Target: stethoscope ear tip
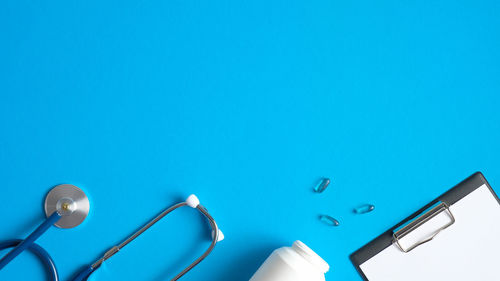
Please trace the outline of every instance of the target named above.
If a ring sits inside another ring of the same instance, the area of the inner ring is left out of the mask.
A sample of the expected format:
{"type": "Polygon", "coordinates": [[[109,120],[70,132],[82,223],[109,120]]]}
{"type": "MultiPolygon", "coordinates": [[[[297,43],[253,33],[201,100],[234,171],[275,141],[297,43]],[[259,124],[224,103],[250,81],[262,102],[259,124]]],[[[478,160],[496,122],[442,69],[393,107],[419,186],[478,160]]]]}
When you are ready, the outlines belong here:
{"type": "MultiPolygon", "coordinates": [[[[217,229],[218,233],[217,238],[217,242],[219,242],[223,240],[224,240],[225,237],[223,233],[220,229],[217,229]]],[[[215,235],[215,231],[212,231],[212,239],[216,238],[214,237],[215,235]]]]}
{"type": "Polygon", "coordinates": [[[193,208],[197,208],[200,203],[200,202],[197,196],[193,194],[191,194],[185,201],[188,206],[193,208]]]}
{"type": "MultiPolygon", "coordinates": [[[[188,204],[186,205],[192,208],[197,208],[200,204],[200,202],[197,196],[193,194],[192,194],[186,199],[185,203],[188,204]]],[[[216,228],[218,233],[217,238],[217,242],[223,241],[225,237],[221,230],[217,227],[216,228]]],[[[215,239],[215,230],[213,230],[212,233],[212,239],[215,239]]]]}

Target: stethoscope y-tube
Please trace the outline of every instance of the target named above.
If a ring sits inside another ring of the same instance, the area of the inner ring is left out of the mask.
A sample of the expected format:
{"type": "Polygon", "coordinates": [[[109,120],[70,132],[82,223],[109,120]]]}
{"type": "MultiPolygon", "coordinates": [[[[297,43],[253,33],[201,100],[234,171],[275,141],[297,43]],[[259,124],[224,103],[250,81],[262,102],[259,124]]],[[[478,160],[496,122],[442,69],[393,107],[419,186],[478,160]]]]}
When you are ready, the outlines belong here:
{"type": "MultiPolygon", "coordinates": [[[[88,213],[89,207],[88,199],[80,189],[71,185],[61,185],[55,187],[47,196],[45,204],[46,213],[50,213],[45,221],[38,227],[24,240],[17,239],[0,242],[0,250],[14,248],[0,260],[0,270],[25,250],[29,250],[39,257],[48,272],[49,280],[54,281],[59,281],[57,269],[54,262],[47,251],[34,242],[53,225],[63,228],[69,228],[77,226],[84,220],[88,213]]],[[[197,265],[211,253],[218,241],[223,240],[224,236],[211,216],[195,195],[191,195],[185,201],[168,208],[154,218],[140,229],[118,245],[113,247],[109,250],[99,259],[91,265],[86,267],[77,274],[72,280],[75,281],[83,281],[88,279],[90,275],[100,267],[102,263],[111,257],[168,214],[173,211],[181,207],[186,206],[196,209],[206,217],[212,229],[212,241],[209,247],[203,254],[171,280],[176,281],[197,265]]]]}

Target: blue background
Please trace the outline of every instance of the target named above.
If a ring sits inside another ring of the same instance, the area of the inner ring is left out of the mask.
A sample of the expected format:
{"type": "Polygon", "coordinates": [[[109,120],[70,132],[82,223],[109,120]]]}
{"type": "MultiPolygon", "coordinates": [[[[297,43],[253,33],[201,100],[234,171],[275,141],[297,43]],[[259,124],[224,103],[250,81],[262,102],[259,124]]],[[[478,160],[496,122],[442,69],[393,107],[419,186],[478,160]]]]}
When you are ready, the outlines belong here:
{"type": "MultiPolygon", "coordinates": [[[[5,0],[0,9],[0,240],[25,237],[44,217],[42,205],[46,192],[59,183],[73,183],[86,191],[91,199],[91,212],[87,220],[74,230],[51,229],[38,241],[54,256],[63,281],[99,256],[161,210],[195,192],[217,220],[227,239],[198,267],[188,274],[183,280],[247,280],[272,250],[301,238],[332,265],[326,280],[361,280],[348,259],[349,254],[461,180],[480,169],[495,189],[500,185],[498,162],[500,155],[500,31],[500,2],[496,1],[241,1],[31,1],[5,0]],[[321,176],[331,177],[332,183],[324,194],[313,194],[312,188],[321,176]],[[362,216],[352,214],[352,208],[363,203],[375,203],[376,211],[362,216]],[[328,227],[316,219],[319,214],[329,214],[342,222],[340,227],[328,227]]],[[[200,254],[209,244],[207,226],[195,211],[184,208],[165,219],[110,260],[95,275],[93,280],[168,280],[200,254]]],[[[23,254],[0,272],[0,280],[44,280],[41,264],[29,254],[23,254]]]]}

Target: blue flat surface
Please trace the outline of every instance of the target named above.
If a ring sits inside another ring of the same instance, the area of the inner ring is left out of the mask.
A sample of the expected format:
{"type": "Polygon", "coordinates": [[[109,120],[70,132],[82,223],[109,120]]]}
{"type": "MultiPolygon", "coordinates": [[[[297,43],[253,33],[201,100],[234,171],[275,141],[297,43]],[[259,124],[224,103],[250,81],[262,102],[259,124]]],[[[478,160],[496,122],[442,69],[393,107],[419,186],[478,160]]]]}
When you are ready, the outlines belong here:
{"type": "MultiPolygon", "coordinates": [[[[183,279],[246,281],[272,250],[301,238],[332,265],[326,280],[360,280],[347,255],[477,170],[482,171],[495,189],[500,188],[500,114],[500,2],[496,1],[274,1],[34,1],[6,0],[0,9],[0,240],[26,237],[44,218],[42,203],[47,192],[58,183],[72,183],[84,189],[91,199],[91,214],[81,226],[70,230],[52,228],[38,242],[54,256],[63,281],[94,260],[164,208],[195,192],[214,216],[227,237],[206,260],[183,279]],[[333,181],[323,194],[312,193],[313,184],[324,175],[333,181]],[[354,215],[351,208],[363,203],[374,203],[375,211],[365,215],[354,215]],[[340,227],[329,227],[316,218],[323,213],[339,219],[340,227]]],[[[209,246],[208,227],[194,210],[184,209],[172,214],[107,262],[91,280],[168,280],[209,246]]],[[[0,280],[44,280],[42,266],[26,252],[0,272],[0,280]]]]}

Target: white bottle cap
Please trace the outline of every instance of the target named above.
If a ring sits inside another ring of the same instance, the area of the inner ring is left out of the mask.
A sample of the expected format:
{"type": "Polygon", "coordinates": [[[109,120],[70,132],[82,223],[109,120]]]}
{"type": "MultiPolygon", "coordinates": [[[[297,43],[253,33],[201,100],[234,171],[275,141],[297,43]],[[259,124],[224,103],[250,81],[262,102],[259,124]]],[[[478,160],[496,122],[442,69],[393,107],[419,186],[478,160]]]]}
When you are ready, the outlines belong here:
{"type": "Polygon", "coordinates": [[[323,273],[324,273],[328,272],[330,267],[328,263],[324,260],[317,254],[311,249],[302,242],[298,240],[293,243],[292,248],[296,251],[313,265],[319,270],[323,273]]]}

